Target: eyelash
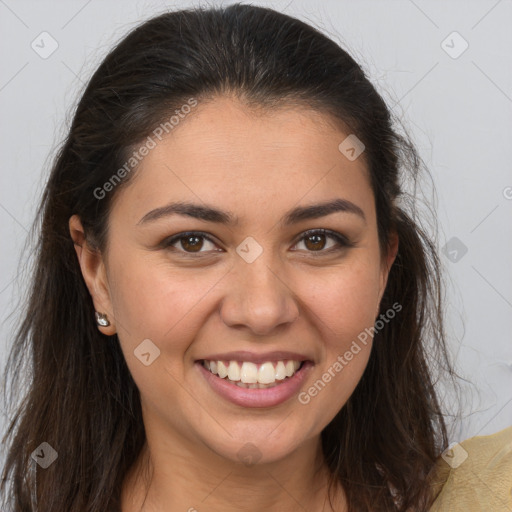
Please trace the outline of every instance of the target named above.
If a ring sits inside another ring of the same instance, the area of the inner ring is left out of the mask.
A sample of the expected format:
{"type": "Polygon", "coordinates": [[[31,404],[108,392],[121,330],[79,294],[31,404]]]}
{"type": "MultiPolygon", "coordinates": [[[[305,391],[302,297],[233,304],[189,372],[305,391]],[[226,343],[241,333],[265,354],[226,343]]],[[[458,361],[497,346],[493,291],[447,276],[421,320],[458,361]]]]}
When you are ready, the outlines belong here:
{"type": "MultiPolygon", "coordinates": [[[[304,232],[294,245],[296,245],[308,237],[316,234],[325,235],[329,238],[333,239],[337,242],[338,246],[325,250],[322,249],[317,251],[306,251],[315,256],[320,256],[340,251],[348,247],[354,247],[353,243],[349,241],[346,237],[337,232],[320,228],[318,229],[314,229],[304,232]]],[[[213,244],[217,245],[213,239],[206,233],[199,231],[190,231],[186,232],[183,232],[164,240],[160,245],[161,247],[166,248],[173,249],[188,256],[197,257],[210,251],[198,252],[194,253],[176,249],[171,246],[180,241],[180,239],[192,236],[200,237],[205,239],[213,244]]]]}

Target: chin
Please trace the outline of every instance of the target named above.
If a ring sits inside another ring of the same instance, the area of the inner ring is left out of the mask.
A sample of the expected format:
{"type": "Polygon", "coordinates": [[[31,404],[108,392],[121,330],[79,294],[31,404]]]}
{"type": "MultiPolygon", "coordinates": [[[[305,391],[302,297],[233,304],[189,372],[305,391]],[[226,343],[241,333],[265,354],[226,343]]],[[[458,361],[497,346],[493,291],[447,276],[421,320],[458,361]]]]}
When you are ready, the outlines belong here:
{"type": "Polygon", "coordinates": [[[280,439],[271,440],[266,430],[261,429],[256,435],[242,435],[238,437],[228,438],[225,442],[217,443],[214,442],[210,444],[211,449],[218,455],[223,458],[232,462],[238,463],[244,466],[253,466],[274,463],[287,458],[298,448],[300,442],[292,443],[288,435],[279,434],[280,439]],[[283,437],[288,441],[283,444],[283,437]]]}

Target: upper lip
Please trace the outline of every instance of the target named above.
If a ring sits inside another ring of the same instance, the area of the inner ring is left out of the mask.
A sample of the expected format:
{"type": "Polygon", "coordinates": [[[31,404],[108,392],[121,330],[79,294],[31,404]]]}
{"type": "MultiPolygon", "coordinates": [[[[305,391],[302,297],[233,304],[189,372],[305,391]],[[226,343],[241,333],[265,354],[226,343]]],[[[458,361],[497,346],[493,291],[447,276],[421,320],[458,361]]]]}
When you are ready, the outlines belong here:
{"type": "Polygon", "coordinates": [[[288,360],[305,361],[310,361],[311,359],[306,355],[288,351],[274,351],[262,353],[257,353],[246,351],[236,351],[232,352],[219,353],[203,357],[199,360],[220,361],[238,361],[243,362],[245,361],[260,364],[270,361],[288,360]]]}

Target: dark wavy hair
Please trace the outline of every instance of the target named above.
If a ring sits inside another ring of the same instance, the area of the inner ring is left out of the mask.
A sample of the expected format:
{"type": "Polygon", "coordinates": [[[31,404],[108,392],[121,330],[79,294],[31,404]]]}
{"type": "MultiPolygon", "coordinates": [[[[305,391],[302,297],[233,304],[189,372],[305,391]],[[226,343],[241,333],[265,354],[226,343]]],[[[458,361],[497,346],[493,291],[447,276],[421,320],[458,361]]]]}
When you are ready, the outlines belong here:
{"type": "Polygon", "coordinates": [[[433,234],[416,218],[414,198],[405,185],[419,181],[425,167],[405,131],[401,135],[390,109],[353,58],[336,43],[312,26],[272,9],[236,4],[223,8],[196,8],[164,13],[142,23],[119,42],[98,67],[81,95],[68,133],[55,158],[34,225],[37,242],[28,300],[8,359],[4,386],[12,413],[4,442],[9,444],[1,488],[6,500],[3,510],[19,512],[101,512],[119,510],[122,482],[146,442],[139,393],[125,362],[118,340],[97,331],[92,300],[83,279],[67,224],[73,214],[80,216],[87,238],[100,251],[107,250],[109,210],[115,197],[136,172],[132,173],[101,200],[96,192],[151,132],[193,96],[199,103],[232,94],[249,106],[266,112],[284,104],[321,112],[361,139],[375,201],[380,245],[385,255],[392,231],[399,235],[399,248],[380,307],[383,313],[396,302],[402,305],[399,321],[388,322],[377,334],[365,372],[347,403],[321,434],[323,451],[331,476],[329,491],[339,482],[345,490],[350,511],[427,510],[432,501],[432,477],[435,460],[447,444],[447,427],[436,393],[434,371],[452,372],[447,353],[443,316],[442,270],[433,234]],[[59,461],[43,471],[29,456],[44,440],[57,450],[59,461]]]}

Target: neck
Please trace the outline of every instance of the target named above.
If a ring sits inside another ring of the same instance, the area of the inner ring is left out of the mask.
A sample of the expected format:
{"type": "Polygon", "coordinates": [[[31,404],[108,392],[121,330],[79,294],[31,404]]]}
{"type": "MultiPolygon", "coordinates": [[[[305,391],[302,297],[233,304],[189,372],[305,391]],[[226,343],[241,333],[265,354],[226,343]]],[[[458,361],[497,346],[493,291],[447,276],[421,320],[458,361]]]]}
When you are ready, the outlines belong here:
{"type": "Polygon", "coordinates": [[[183,444],[177,446],[153,446],[149,438],[136,462],[124,480],[122,492],[122,512],[153,512],[219,510],[226,512],[250,511],[291,512],[302,509],[315,512],[345,511],[343,490],[339,487],[336,491],[332,509],[327,495],[328,473],[322,454],[320,436],[307,442],[283,460],[262,464],[247,465],[222,458],[203,446],[183,444]]]}

